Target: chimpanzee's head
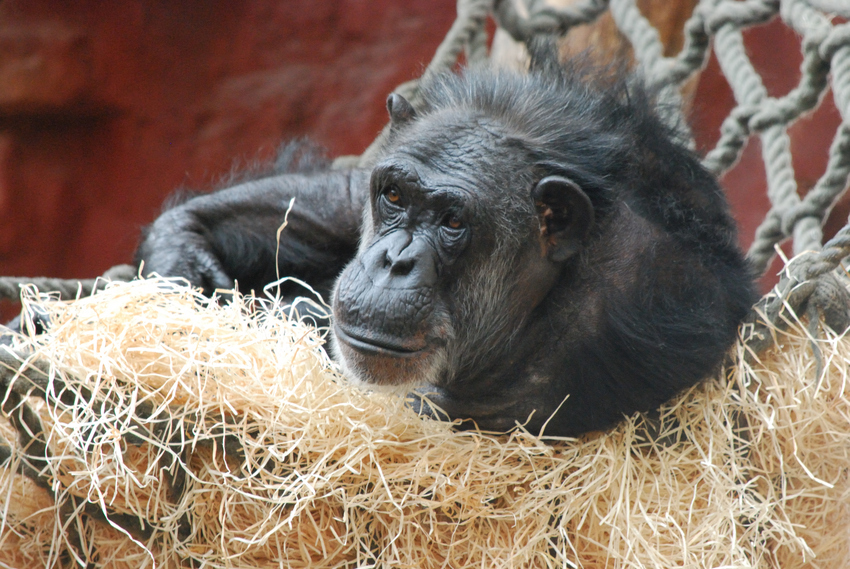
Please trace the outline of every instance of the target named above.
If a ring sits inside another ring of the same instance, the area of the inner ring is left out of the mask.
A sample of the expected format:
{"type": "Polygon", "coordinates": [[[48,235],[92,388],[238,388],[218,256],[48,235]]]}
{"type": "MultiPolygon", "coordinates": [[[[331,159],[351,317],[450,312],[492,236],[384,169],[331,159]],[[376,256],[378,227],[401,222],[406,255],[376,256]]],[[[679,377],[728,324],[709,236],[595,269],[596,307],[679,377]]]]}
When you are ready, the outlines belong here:
{"type": "MultiPolygon", "coordinates": [[[[349,377],[380,385],[423,384],[446,385],[493,358],[503,358],[514,337],[569,264],[574,261],[594,223],[595,207],[570,170],[561,166],[563,156],[552,157],[541,151],[549,141],[521,122],[538,120],[528,115],[511,122],[523,109],[509,110],[516,93],[501,102],[481,101],[494,95],[492,77],[481,80],[488,92],[473,93],[464,100],[464,83],[479,81],[473,77],[446,79],[450,85],[432,87],[425,110],[417,113],[403,97],[393,94],[387,102],[393,128],[389,143],[374,168],[358,254],[340,276],[333,297],[335,350],[349,377]]],[[[528,102],[527,115],[539,106],[528,102]]]]}

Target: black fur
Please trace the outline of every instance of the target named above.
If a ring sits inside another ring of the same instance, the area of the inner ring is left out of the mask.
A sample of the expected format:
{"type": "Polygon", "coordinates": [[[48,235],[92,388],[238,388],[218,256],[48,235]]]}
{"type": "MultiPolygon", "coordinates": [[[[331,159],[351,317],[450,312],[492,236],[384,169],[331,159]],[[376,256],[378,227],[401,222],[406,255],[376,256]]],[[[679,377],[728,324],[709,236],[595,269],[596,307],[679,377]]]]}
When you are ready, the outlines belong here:
{"type": "MultiPolygon", "coordinates": [[[[308,140],[299,139],[281,145],[273,162],[253,164],[247,168],[235,169],[216,184],[211,194],[182,189],[166,201],[162,215],[156,222],[143,230],[141,242],[135,257],[136,264],[144,263],[145,273],[184,277],[210,295],[216,288],[227,289],[237,284],[242,291],[260,293],[265,285],[281,277],[297,275],[311,284],[326,298],[337,275],[355,251],[362,199],[351,186],[362,186],[367,176],[365,172],[328,172],[329,162],[323,149],[308,140]],[[296,198],[279,248],[276,238],[277,231],[283,222],[292,198],[296,198]]],[[[287,282],[278,291],[285,296],[307,293],[296,284],[287,282]]]]}
{"type": "Polygon", "coordinates": [[[278,273],[302,278],[328,293],[335,275],[342,273],[333,291],[335,351],[350,376],[372,384],[410,384],[454,418],[469,420],[486,429],[505,430],[520,422],[553,435],[574,435],[612,425],[625,414],[652,409],[714,371],[735,339],[737,327],[754,300],[752,278],[737,245],[735,226],[720,187],[657,114],[652,98],[635,78],[581,64],[555,65],[542,48],[529,75],[480,69],[438,77],[423,87],[423,104],[414,111],[396,94],[387,102],[394,125],[374,170],[276,175],[191,200],[165,214],[151,228],[138,252],[148,271],[183,276],[207,290],[239,281],[241,288],[259,288],[278,273]],[[297,199],[275,264],[275,234],[291,197],[297,199]]]}

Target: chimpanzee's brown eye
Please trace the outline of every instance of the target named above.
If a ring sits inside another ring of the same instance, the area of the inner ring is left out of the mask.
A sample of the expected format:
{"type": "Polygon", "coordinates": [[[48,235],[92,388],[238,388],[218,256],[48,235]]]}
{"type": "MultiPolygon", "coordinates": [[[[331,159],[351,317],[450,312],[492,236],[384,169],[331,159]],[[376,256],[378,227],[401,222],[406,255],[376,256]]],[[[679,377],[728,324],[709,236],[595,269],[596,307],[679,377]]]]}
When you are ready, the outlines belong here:
{"type": "Polygon", "coordinates": [[[442,221],[442,225],[447,228],[454,230],[461,229],[463,226],[463,222],[460,216],[450,213],[445,216],[442,221]]]}
{"type": "Polygon", "coordinates": [[[385,190],[384,196],[392,203],[398,203],[401,197],[399,190],[396,187],[392,186],[385,190]]]}

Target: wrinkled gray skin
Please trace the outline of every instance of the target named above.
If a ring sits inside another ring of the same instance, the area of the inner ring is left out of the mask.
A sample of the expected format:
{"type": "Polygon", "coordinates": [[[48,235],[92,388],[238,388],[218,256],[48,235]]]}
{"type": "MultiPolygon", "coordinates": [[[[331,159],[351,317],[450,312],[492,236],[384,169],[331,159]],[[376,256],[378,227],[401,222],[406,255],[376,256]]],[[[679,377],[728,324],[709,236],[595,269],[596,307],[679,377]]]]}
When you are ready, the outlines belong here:
{"type": "Polygon", "coordinates": [[[393,132],[373,170],[274,176],[190,200],[166,212],[148,229],[138,254],[147,272],[182,276],[208,291],[238,281],[241,289],[260,288],[279,274],[297,276],[332,296],[332,349],[349,377],[370,385],[406,385],[436,403],[446,415],[421,405],[422,412],[471,422],[487,430],[507,430],[522,422],[534,433],[546,425],[546,434],[568,436],[607,427],[634,411],[652,409],[717,369],[754,297],[751,276],[736,244],[735,227],[716,182],[655,116],[652,103],[635,82],[610,80],[599,86],[582,70],[545,66],[527,76],[481,71],[439,78],[424,90],[424,104],[417,113],[397,94],[388,100],[393,132]],[[292,197],[296,198],[275,265],[276,232],[292,197]]]}

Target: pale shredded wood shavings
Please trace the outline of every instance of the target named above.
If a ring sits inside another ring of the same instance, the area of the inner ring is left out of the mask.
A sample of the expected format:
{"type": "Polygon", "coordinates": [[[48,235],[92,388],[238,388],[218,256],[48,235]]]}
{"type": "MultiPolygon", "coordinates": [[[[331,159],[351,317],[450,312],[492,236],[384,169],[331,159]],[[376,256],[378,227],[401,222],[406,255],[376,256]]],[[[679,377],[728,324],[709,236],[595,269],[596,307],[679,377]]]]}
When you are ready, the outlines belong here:
{"type": "Polygon", "coordinates": [[[51,453],[42,488],[17,472],[22,452],[8,423],[0,425],[0,438],[13,452],[0,471],[0,567],[56,567],[77,560],[92,567],[356,567],[429,568],[534,567],[841,568],[850,557],[850,401],[846,392],[850,341],[832,335],[818,341],[824,357],[824,377],[815,378],[815,364],[803,326],[779,334],[779,345],[758,357],[737,346],[733,366],[667,405],[651,429],[636,415],[613,430],[573,440],[541,440],[519,429],[508,436],[454,431],[449,424],[417,417],[400,394],[363,391],[342,379],[322,349],[323,339],[308,325],[285,317],[279,307],[255,311],[256,302],[237,296],[227,305],[205,303],[197,293],[159,279],[116,285],[93,297],[62,304],[30,295],[27,302],[44,304],[53,319],[49,333],[27,341],[53,366],[52,397],[44,404],[28,399],[43,420],[51,453]],[[74,397],[75,405],[61,405],[59,397],[74,397]]]}

